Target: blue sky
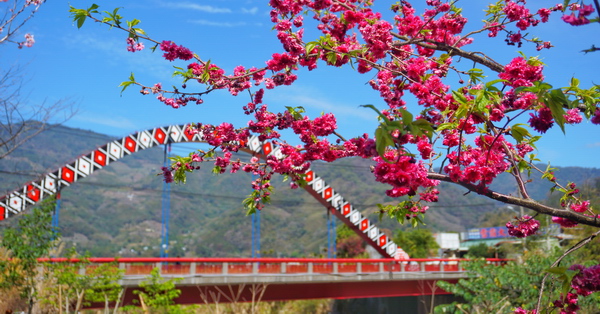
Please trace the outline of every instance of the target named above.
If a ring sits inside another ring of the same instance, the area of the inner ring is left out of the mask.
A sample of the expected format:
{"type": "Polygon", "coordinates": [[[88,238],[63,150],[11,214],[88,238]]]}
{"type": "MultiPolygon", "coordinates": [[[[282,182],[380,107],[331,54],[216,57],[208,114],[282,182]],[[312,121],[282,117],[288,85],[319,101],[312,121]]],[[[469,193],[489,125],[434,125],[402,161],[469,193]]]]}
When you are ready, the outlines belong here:
{"type": "MultiPolygon", "coordinates": [[[[134,87],[121,95],[118,85],[134,72],[138,80],[149,86],[159,81],[165,86],[176,85],[178,81],[171,79],[172,66],[185,66],[185,63],[164,61],[159,52],[152,54],[149,49],[137,53],[126,52],[125,33],[87,21],[82,29],[77,29],[69,17],[69,4],[82,8],[91,5],[93,1],[73,1],[53,0],[45,3],[34,19],[22,28],[22,33],[33,33],[36,40],[34,47],[20,50],[14,46],[6,45],[0,49],[0,58],[3,68],[17,63],[25,66],[28,85],[29,100],[32,104],[69,98],[78,102],[79,112],[65,125],[115,136],[123,136],[135,131],[163,125],[197,122],[217,124],[226,121],[240,127],[245,126],[248,120],[241,109],[249,100],[247,96],[232,97],[227,91],[218,91],[205,96],[203,105],[172,109],[156,101],[153,96],[141,96],[134,87]]],[[[178,0],[120,1],[98,1],[104,11],[122,6],[121,13],[126,19],[136,18],[141,20],[140,27],[157,40],[170,40],[185,46],[229,72],[237,65],[261,67],[273,52],[282,52],[268,17],[269,8],[267,0],[234,0],[182,1],[178,0]]],[[[312,118],[323,112],[334,112],[337,116],[341,134],[349,138],[366,132],[372,135],[377,125],[374,113],[358,106],[371,103],[383,109],[383,104],[376,93],[366,84],[375,73],[359,74],[350,69],[326,68],[322,62],[317,70],[298,72],[299,80],[292,86],[267,91],[264,101],[275,111],[286,106],[304,106],[312,118]]],[[[600,42],[595,42],[600,25],[570,27],[559,20],[559,15],[554,15],[550,23],[531,29],[539,38],[552,41],[556,48],[539,53],[527,45],[521,49],[526,55],[538,55],[547,65],[545,72],[547,81],[557,87],[567,85],[572,75],[580,78],[584,87],[592,84],[598,69],[597,62],[600,53],[584,54],[580,51],[600,42]]],[[[552,129],[538,145],[540,159],[552,161],[553,165],[599,167],[596,159],[600,152],[600,141],[596,135],[598,128],[587,122],[575,127],[567,127],[566,137],[557,127],[552,129]]],[[[517,48],[504,46],[501,38],[490,40],[483,34],[476,37],[471,49],[485,52],[505,65],[516,55],[517,48]]],[[[471,29],[481,25],[485,1],[464,1],[458,5],[468,6],[464,11],[471,24],[471,29]]],[[[528,1],[533,8],[549,5],[549,1],[528,1]]],[[[378,5],[386,9],[391,1],[377,0],[378,5]]],[[[0,3],[0,10],[4,10],[5,3],[0,3]]],[[[191,82],[188,89],[195,88],[191,82]]]]}

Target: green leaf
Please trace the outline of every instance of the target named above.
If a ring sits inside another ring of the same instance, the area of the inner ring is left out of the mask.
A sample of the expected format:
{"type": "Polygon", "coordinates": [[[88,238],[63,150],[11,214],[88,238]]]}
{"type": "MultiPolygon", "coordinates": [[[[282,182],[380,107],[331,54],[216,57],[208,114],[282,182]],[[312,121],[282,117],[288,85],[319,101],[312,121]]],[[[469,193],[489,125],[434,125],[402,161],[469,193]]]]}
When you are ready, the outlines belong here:
{"type": "Polygon", "coordinates": [[[360,105],[359,107],[369,108],[373,110],[378,114],[381,119],[385,121],[389,121],[389,119],[378,110],[374,105],[370,104],[365,104],[367,105],[360,105]]]}
{"type": "Polygon", "coordinates": [[[454,100],[461,104],[467,104],[467,99],[465,95],[461,92],[457,91],[452,90],[454,100]]]}
{"type": "Polygon", "coordinates": [[[571,80],[571,87],[578,87],[579,85],[579,80],[577,78],[573,77],[571,80]]]}
{"type": "Polygon", "coordinates": [[[531,135],[528,130],[521,126],[522,124],[517,124],[511,127],[511,135],[516,139],[517,143],[521,143],[522,142],[524,138],[528,138],[532,136],[531,135]]]}
{"type": "Polygon", "coordinates": [[[565,112],[563,106],[568,105],[569,103],[566,97],[563,92],[559,89],[553,89],[545,98],[545,102],[548,107],[551,111],[552,116],[557,124],[561,129],[563,133],[565,133],[564,124],[565,124],[565,120],[564,116],[565,112]]]}
{"type": "Polygon", "coordinates": [[[432,126],[430,122],[426,120],[421,118],[414,121],[412,124],[413,125],[421,130],[421,132],[425,134],[430,140],[433,135],[434,131],[432,126]]]}
{"type": "Polygon", "coordinates": [[[124,86],[123,87],[121,91],[121,94],[131,85],[135,83],[135,80],[133,72],[130,74],[129,81],[125,81],[119,84],[118,87],[124,86]]]}
{"type": "Polygon", "coordinates": [[[337,54],[334,52],[329,52],[326,54],[327,62],[332,65],[337,63],[337,54]]]}
{"type": "Polygon", "coordinates": [[[447,129],[454,129],[456,128],[456,124],[454,123],[443,123],[439,125],[438,125],[436,129],[439,133],[440,132],[447,129]]]}
{"type": "Polygon", "coordinates": [[[385,158],[384,155],[388,146],[390,146],[394,143],[390,133],[385,130],[381,127],[378,127],[375,132],[376,144],[376,150],[381,157],[387,162],[391,162],[385,158]]]}
{"type": "Polygon", "coordinates": [[[306,54],[308,54],[316,47],[318,43],[316,42],[308,42],[305,47],[306,54]]]}
{"type": "Polygon", "coordinates": [[[295,120],[300,120],[303,118],[302,113],[306,112],[305,111],[305,109],[301,106],[295,107],[287,106],[285,107],[295,120]]]}
{"type": "Polygon", "coordinates": [[[399,109],[400,112],[402,117],[402,120],[405,125],[409,125],[411,124],[413,119],[413,115],[408,111],[403,109],[399,109]]]}
{"type": "Polygon", "coordinates": [[[126,22],[129,29],[130,28],[131,28],[140,23],[140,20],[136,19],[132,19],[134,20],[128,21],[126,22]]]}
{"type": "Polygon", "coordinates": [[[502,83],[508,82],[507,80],[501,79],[497,79],[486,83],[485,86],[486,89],[488,89],[492,87],[497,83],[503,82],[502,83]]]}

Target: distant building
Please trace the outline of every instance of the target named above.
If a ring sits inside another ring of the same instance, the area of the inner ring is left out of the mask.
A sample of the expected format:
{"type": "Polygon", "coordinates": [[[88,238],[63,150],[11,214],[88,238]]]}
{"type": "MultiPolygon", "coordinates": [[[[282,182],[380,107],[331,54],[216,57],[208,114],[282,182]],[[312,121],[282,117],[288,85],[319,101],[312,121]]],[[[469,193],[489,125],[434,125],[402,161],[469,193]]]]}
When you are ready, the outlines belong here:
{"type": "MultiPolygon", "coordinates": [[[[471,246],[475,246],[483,243],[490,247],[493,246],[498,246],[505,243],[522,243],[523,239],[510,236],[506,227],[497,227],[475,228],[470,229],[466,232],[456,233],[440,233],[434,234],[436,241],[440,247],[438,256],[447,258],[460,257],[464,256],[468,251],[471,246]]],[[[559,225],[555,224],[549,226],[541,229],[537,234],[545,238],[538,240],[545,242],[550,246],[558,246],[558,240],[567,238],[569,236],[562,233],[559,225]]]]}

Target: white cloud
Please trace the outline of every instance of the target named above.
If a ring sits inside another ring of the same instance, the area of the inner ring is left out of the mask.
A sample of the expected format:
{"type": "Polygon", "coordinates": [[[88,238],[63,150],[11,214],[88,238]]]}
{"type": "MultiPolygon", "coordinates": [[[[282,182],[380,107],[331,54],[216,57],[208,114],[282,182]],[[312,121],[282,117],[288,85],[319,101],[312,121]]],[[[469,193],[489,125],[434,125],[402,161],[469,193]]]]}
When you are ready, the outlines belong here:
{"type": "Polygon", "coordinates": [[[225,27],[236,27],[245,26],[248,24],[244,22],[229,23],[231,22],[216,22],[200,19],[196,20],[190,20],[187,22],[206,26],[225,27]]]}
{"type": "Polygon", "coordinates": [[[103,115],[96,112],[92,113],[77,114],[72,118],[72,122],[82,122],[87,124],[91,124],[113,128],[131,131],[136,129],[136,124],[130,120],[124,117],[114,116],[109,116],[103,115]]]}
{"type": "Polygon", "coordinates": [[[209,5],[202,5],[189,2],[161,2],[160,5],[164,7],[179,9],[186,9],[195,10],[207,13],[232,13],[231,9],[227,8],[217,7],[209,5]]]}
{"type": "Polygon", "coordinates": [[[250,14],[253,15],[257,13],[258,12],[258,8],[257,7],[253,7],[249,9],[243,8],[241,8],[242,13],[246,14],[250,14]]]}
{"type": "Polygon", "coordinates": [[[121,43],[111,40],[106,40],[101,38],[82,35],[79,35],[63,38],[70,47],[93,53],[99,53],[104,55],[103,61],[115,65],[127,66],[135,70],[136,73],[143,73],[147,75],[151,75],[156,79],[162,79],[170,77],[173,71],[172,65],[166,62],[162,62],[160,51],[153,53],[147,48],[142,51],[133,53],[126,50],[126,44],[124,39],[121,43]]]}

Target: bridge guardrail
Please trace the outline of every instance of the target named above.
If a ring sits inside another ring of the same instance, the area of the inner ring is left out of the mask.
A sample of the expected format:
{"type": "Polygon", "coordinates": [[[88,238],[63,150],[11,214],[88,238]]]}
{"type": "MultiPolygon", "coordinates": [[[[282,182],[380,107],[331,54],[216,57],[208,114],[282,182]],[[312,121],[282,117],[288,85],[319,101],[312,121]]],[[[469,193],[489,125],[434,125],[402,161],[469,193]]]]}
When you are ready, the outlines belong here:
{"type": "MultiPolygon", "coordinates": [[[[385,273],[443,272],[464,272],[463,264],[469,259],[415,259],[405,260],[383,259],[341,259],[297,258],[99,258],[79,259],[57,258],[43,258],[38,261],[44,263],[81,263],[82,273],[102,263],[114,263],[124,270],[125,278],[147,276],[154,268],[158,268],[162,276],[171,277],[213,276],[215,277],[248,275],[255,276],[269,276],[276,275],[280,276],[293,275],[331,275],[385,273]]],[[[487,259],[488,263],[496,265],[506,264],[510,259],[487,259]]]]}

